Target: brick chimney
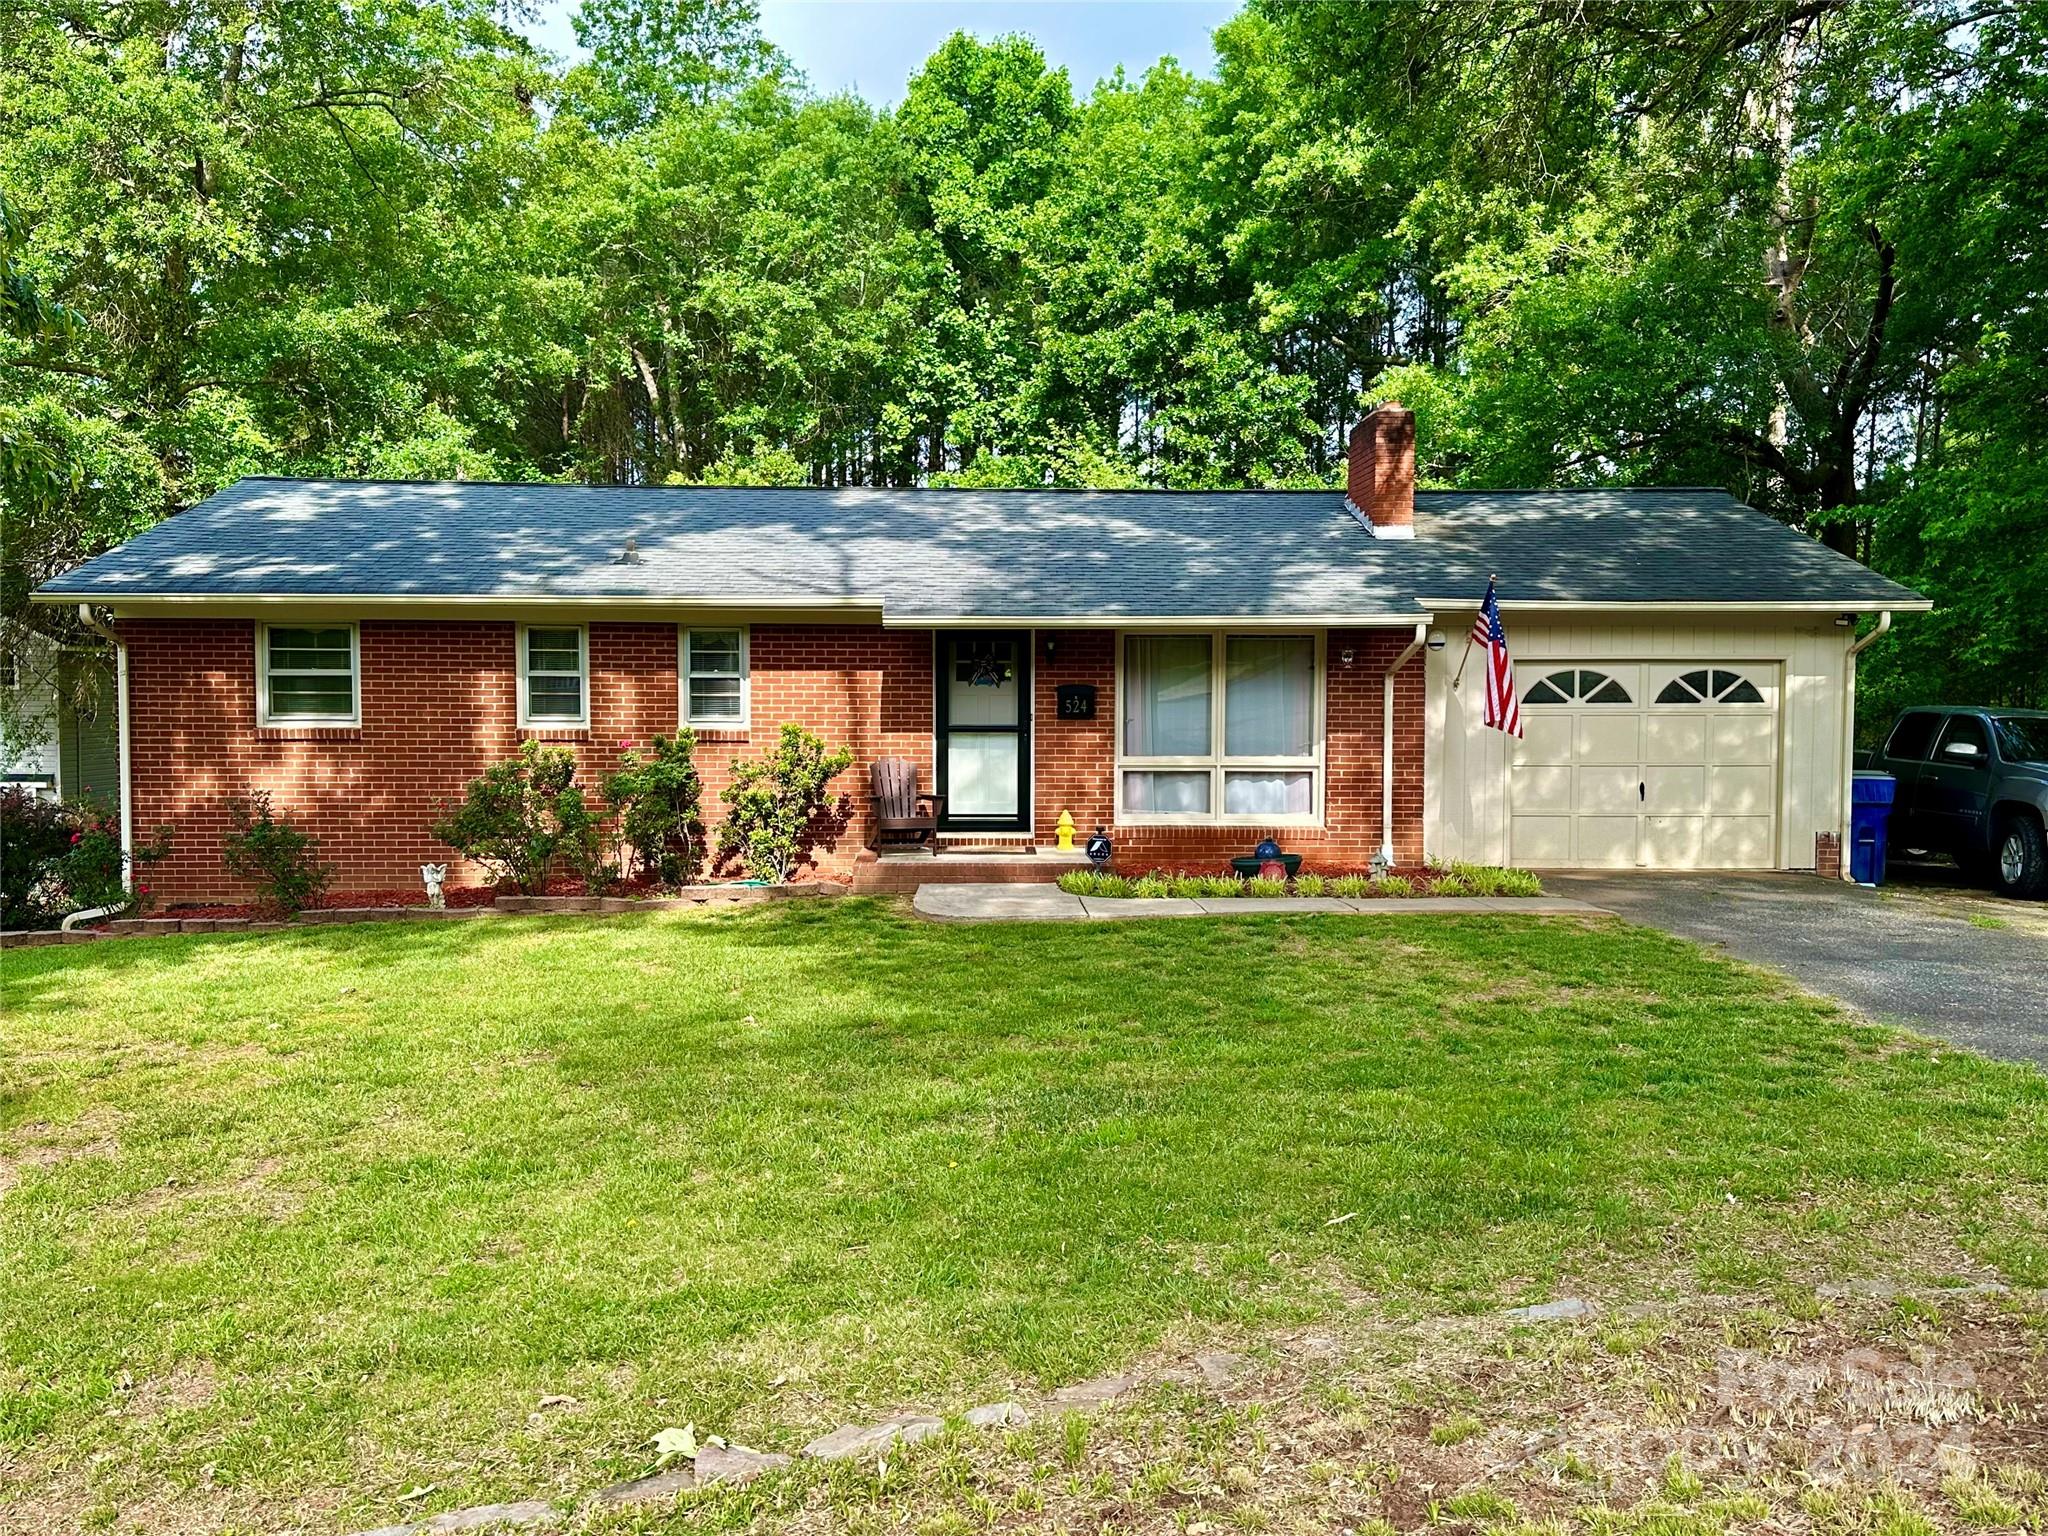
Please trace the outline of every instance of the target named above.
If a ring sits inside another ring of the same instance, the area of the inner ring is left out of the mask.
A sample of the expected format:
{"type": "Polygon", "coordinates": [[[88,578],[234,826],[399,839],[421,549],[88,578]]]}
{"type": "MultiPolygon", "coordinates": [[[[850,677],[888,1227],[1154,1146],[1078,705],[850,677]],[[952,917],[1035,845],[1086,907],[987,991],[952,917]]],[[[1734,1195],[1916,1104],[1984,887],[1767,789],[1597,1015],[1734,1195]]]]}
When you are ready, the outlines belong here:
{"type": "Polygon", "coordinates": [[[1396,402],[1386,402],[1367,414],[1353,429],[1349,443],[1346,500],[1352,511],[1367,524],[1377,539],[1409,539],[1413,537],[1415,458],[1415,421],[1413,413],[1396,402]]]}

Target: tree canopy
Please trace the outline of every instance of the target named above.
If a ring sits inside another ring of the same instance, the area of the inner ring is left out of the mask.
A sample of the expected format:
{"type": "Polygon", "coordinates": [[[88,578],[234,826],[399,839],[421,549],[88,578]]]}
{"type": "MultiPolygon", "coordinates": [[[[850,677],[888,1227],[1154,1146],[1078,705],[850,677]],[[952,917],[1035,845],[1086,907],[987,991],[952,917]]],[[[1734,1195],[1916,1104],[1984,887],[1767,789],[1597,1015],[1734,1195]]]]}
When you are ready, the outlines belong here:
{"type": "Polygon", "coordinates": [[[20,626],[33,584],[245,474],[821,484],[1335,485],[1348,427],[1381,398],[1417,408],[1425,477],[1437,486],[1720,484],[1938,600],[1869,653],[1870,714],[1915,696],[2048,703],[2048,663],[2028,601],[2048,583],[2048,306],[2048,5],[1901,0],[1485,0],[1257,0],[1217,33],[1217,77],[1197,80],[1170,61],[1082,92],[1025,37],[948,39],[891,111],[812,91],[762,35],[752,0],[583,0],[574,65],[538,53],[491,0],[27,1],[0,32],[0,622],[20,626]]]}

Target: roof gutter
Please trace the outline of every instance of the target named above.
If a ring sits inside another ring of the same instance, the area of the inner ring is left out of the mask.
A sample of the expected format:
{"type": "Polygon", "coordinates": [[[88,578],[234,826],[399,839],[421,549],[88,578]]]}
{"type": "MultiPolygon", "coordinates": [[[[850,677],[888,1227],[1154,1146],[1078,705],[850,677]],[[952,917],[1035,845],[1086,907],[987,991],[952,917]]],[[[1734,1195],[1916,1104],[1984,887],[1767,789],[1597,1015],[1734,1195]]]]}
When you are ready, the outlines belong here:
{"type": "MultiPolygon", "coordinates": [[[[1650,610],[1684,613],[1749,613],[1830,614],[1879,611],[1924,612],[1932,610],[1933,600],[1913,597],[1883,600],[1881,611],[1878,600],[1824,600],[1808,599],[1777,601],[1738,600],[1730,601],[1669,601],[1654,599],[1602,601],[1518,601],[1502,599],[1499,605],[1504,612],[1545,613],[1640,612],[1650,610]]],[[[1418,598],[1420,605],[1434,611],[1474,611],[1480,606],[1476,598],[1418,598]]]]}
{"type": "Polygon", "coordinates": [[[1424,620],[1415,623],[1412,638],[1390,663],[1383,674],[1382,762],[1381,769],[1381,809],[1382,843],[1379,857],[1384,867],[1392,869],[1394,862],[1392,831],[1393,804],[1395,697],[1395,678],[1397,673],[1411,661],[1426,643],[1431,621],[1424,620]]]}
{"type": "Polygon", "coordinates": [[[110,625],[99,619],[89,602],[79,602],[76,616],[83,627],[107,640],[115,649],[117,678],[117,742],[120,832],[123,888],[133,894],[132,823],[129,652],[119,633],[110,625]]]}

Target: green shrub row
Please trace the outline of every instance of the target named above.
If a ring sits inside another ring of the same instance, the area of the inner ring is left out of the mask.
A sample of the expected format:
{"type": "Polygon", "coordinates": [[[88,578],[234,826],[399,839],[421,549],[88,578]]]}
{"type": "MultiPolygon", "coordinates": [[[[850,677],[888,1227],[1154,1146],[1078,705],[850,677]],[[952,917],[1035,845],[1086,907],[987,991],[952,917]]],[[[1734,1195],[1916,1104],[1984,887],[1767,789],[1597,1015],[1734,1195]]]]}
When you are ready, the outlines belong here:
{"type": "Polygon", "coordinates": [[[1155,870],[1132,877],[1094,869],[1064,872],[1056,883],[1070,894],[1111,898],[1216,898],[1289,896],[1359,898],[1539,896],[1543,893],[1540,881],[1530,871],[1455,862],[1429,865],[1417,876],[1388,875],[1376,880],[1364,874],[1324,875],[1304,873],[1291,880],[1155,870]]]}

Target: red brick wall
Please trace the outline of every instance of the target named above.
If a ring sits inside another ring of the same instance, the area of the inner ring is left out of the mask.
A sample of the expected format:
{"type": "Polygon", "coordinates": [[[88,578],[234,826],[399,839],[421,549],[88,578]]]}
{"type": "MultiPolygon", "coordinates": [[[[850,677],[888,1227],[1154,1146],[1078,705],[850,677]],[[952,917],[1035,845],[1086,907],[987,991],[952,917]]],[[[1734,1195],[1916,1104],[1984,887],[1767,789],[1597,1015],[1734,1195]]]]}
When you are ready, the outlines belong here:
{"type": "MultiPolygon", "coordinates": [[[[1035,821],[1040,839],[1050,842],[1062,809],[1072,811],[1080,841],[1098,825],[1107,827],[1115,847],[1115,867],[1134,871],[1156,866],[1211,870],[1233,855],[1248,854],[1265,833],[1257,827],[1117,827],[1114,820],[1115,634],[1104,630],[1057,633],[1051,658],[1045,652],[1046,633],[1039,635],[1034,686],[1036,773],[1035,821]],[[1056,713],[1056,689],[1060,683],[1093,683],[1097,690],[1097,717],[1092,721],[1060,721],[1056,713]]],[[[1327,643],[1326,815],[1323,829],[1271,828],[1284,849],[1305,855],[1304,869],[1363,870],[1381,844],[1382,678],[1386,666],[1411,639],[1409,630],[1331,630],[1327,643]],[[1346,647],[1355,653],[1350,667],[1340,661],[1346,647]]],[[[1397,675],[1395,701],[1394,844],[1397,864],[1419,863],[1422,857],[1423,665],[1419,654],[1397,675]]]]}
{"type": "MultiPolygon", "coordinates": [[[[338,865],[337,889],[414,888],[420,863],[450,861],[450,883],[478,883],[483,873],[456,860],[427,830],[439,807],[484,767],[511,754],[527,733],[571,746],[583,761],[585,785],[616,764],[621,745],[676,728],[679,711],[677,629],[673,624],[590,624],[591,729],[523,732],[516,727],[516,625],[510,622],[361,622],[360,728],[256,727],[255,624],[237,620],[129,620],[120,629],[129,646],[133,817],[140,838],[162,823],[173,827],[173,854],[143,877],[161,899],[246,895],[220,866],[226,796],[263,788],[322,840],[324,856],[338,865]]],[[[820,869],[846,871],[865,842],[867,765],[876,755],[912,756],[931,774],[931,645],[929,633],[849,626],[754,626],[750,641],[751,731],[701,732],[698,759],[704,778],[707,819],[715,822],[732,761],[768,750],[782,721],[797,721],[856,752],[856,765],[837,782],[853,817],[845,832],[818,853],[820,869]]]]}
{"type": "MultiPolygon", "coordinates": [[[[256,727],[254,623],[210,619],[123,621],[129,647],[133,813],[138,836],[169,823],[175,852],[147,876],[156,894],[172,900],[246,895],[220,868],[225,796],[264,788],[322,841],[344,891],[416,886],[419,863],[450,861],[452,883],[476,883],[482,872],[458,864],[427,830],[441,802],[459,795],[465,781],[518,748],[514,623],[366,620],[360,624],[362,726],[355,728],[256,727]]],[[[912,757],[932,784],[932,635],[859,626],[754,625],[750,639],[751,730],[699,733],[707,820],[716,821],[732,761],[767,751],[783,721],[796,721],[855,752],[855,765],[838,783],[852,817],[846,830],[817,854],[820,869],[843,874],[866,843],[868,765],[879,756],[912,757]]],[[[1119,828],[1114,824],[1115,640],[1111,630],[1053,632],[1038,635],[1034,667],[1035,824],[1049,844],[1061,809],[1071,809],[1083,837],[1099,823],[1110,827],[1119,866],[1213,868],[1259,841],[1259,828],[1119,828]],[[1099,691],[1096,720],[1059,721],[1053,693],[1060,682],[1093,682],[1099,691]]],[[[1281,844],[1323,870],[1362,868],[1380,845],[1381,674],[1407,633],[1333,630],[1328,638],[1327,825],[1324,830],[1275,829],[1281,844]]],[[[573,746],[584,763],[586,785],[616,763],[621,743],[674,729],[679,714],[677,632],[673,624],[591,623],[591,729],[534,733],[573,746]]],[[[1396,693],[1395,849],[1401,864],[1421,860],[1424,671],[1419,656],[1399,676],[1396,693]]]]}

